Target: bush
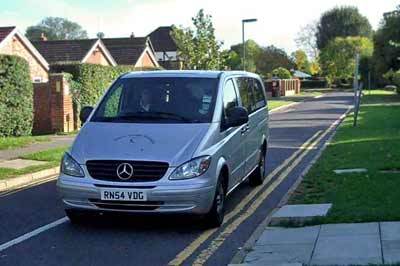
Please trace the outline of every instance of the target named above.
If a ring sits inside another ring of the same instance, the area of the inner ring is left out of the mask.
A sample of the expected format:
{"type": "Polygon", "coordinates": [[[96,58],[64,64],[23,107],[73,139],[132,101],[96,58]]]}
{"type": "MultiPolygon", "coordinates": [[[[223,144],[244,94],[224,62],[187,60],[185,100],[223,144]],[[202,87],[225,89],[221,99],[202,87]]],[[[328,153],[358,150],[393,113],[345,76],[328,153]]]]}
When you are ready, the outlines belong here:
{"type": "Polygon", "coordinates": [[[33,121],[33,88],[29,73],[29,65],[24,59],[17,56],[5,55],[0,55],[0,137],[17,136],[25,136],[31,134],[33,121]]]}
{"type": "Polygon", "coordinates": [[[278,67],[280,68],[277,68],[272,71],[272,75],[273,77],[277,77],[281,79],[291,79],[292,77],[292,76],[289,70],[286,69],[282,67],[278,67]]]}
{"type": "Polygon", "coordinates": [[[56,73],[65,72],[71,74],[70,80],[72,96],[74,103],[77,107],[90,105],[91,106],[95,105],[96,103],[113,81],[122,74],[129,72],[141,70],[155,70],[160,68],[136,68],[132,66],[105,66],[93,64],[58,64],[51,66],[51,72],[56,73]]]}
{"type": "Polygon", "coordinates": [[[397,88],[397,93],[400,94],[400,70],[398,70],[398,71],[394,73],[393,77],[393,81],[397,88]]]}
{"type": "Polygon", "coordinates": [[[326,88],[328,87],[328,83],[327,80],[301,80],[301,88],[304,89],[313,89],[322,88],[326,88]]]}
{"type": "Polygon", "coordinates": [[[391,85],[395,85],[398,93],[400,94],[400,70],[396,71],[393,71],[391,68],[388,72],[383,75],[383,76],[390,84],[391,85]]]}

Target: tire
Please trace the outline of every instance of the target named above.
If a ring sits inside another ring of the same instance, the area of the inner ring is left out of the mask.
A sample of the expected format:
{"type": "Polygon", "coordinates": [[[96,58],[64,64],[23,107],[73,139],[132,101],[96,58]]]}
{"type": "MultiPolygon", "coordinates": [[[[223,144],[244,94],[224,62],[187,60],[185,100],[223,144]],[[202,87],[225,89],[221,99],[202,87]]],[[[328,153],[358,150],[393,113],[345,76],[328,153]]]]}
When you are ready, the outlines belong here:
{"type": "Polygon", "coordinates": [[[72,209],[66,209],[65,212],[67,216],[72,224],[83,224],[89,222],[92,217],[92,213],[90,213],[83,211],[72,209]]]}
{"type": "Polygon", "coordinates": [[[207,226],[213,228],[218,227],[222,225],[224,219],[225,205],[225,199],[226,193],[224,185],[222,176],[221,175],[218,181],[213,203],[211,208],[209,212],[205,215],[205,219],[207,226]]]}
{"type": "Polygon", "coordinates": [[[250,176],[249,179],[250,185],[255,186],[257,186],[262,185],[265,179],[265,167],[266,155],[266,151],[262,146],[261,148],[259,162],[257,167],[254,171],[250,176]]]}

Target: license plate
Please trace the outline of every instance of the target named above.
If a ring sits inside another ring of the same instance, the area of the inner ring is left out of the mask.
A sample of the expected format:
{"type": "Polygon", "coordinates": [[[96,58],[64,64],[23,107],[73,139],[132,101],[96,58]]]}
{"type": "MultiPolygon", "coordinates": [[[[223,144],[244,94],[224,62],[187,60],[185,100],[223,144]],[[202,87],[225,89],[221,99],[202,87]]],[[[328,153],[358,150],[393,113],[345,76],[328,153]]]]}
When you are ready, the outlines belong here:
{"type": "Polygon", "coordinates": [[[146,201],[147,199],[147,192],[143,190],[127,189],[103,189],[105,190],[101,190],[101,200],[116,201],[146,201]]]}

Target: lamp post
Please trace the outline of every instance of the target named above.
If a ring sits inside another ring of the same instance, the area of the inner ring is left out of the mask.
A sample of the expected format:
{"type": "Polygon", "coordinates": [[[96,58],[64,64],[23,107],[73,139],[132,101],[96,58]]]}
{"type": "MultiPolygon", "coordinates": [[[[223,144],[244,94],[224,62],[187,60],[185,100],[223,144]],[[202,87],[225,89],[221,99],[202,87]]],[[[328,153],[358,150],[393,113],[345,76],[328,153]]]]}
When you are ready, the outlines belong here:
{"type": "Polygon", "coordinates": [[[242,38],[243,52],[242,63],[244,72],[246,70],[245,65],[245,52],[246,54],[245,40],[244,27],[245,23],[257,22],[256,21],[258,20],[254,18],[252,19],[243,19],[242,22],[242,38]]]}

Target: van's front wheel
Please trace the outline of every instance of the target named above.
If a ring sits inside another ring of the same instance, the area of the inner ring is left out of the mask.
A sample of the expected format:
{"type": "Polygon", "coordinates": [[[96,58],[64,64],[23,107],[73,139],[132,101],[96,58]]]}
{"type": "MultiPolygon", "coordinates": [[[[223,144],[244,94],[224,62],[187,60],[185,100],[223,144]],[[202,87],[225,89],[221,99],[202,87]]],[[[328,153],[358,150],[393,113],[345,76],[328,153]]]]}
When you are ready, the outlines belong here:
{"type": "Polygon", "coordinates": [[[211,227],[218,227],[222,224],[224,219],[225,205],[225,190],[222,176],[220,176],[220,177],[217,184],[216,192],[214,198],[213,204],[210,210],[205,216],[205,220],[207,224],[211,227]]]}
{"type": "Polygon", "coordinates": [[[265,176],[265,166],[266,154],[266,150],[262,147],[260,151],[260,154],[259,163],[257,167],[254,172],[250,175],[249,180],[249,181],[252,186],[256,186],[260,185],[264,182],[265,176]]]}

